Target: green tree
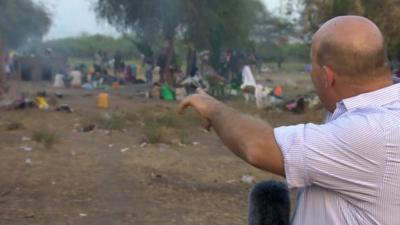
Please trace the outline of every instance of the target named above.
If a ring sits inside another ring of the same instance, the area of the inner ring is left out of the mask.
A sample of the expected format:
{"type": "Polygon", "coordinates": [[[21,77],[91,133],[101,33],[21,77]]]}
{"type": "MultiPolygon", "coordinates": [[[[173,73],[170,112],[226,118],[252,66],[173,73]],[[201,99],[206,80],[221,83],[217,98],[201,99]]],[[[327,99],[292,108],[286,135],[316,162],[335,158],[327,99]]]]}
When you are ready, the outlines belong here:
{"type": "Polygon", "coordinates": [[[51,24],[51,20],[49,15],[42,5],[35,3],[31,0],[2,0],[0,3],[0,13],[1,17],[0,22],[0,97],[4,92],[5,82],[3,62],[3,51],[5,47],[12,48],[16,48],[25,42],[32,38],[40,38],[47,32],[51,24]]]}
{"type": "Polygon", "coordinates": [[[249,42],[252,33],[258,20],[263,17],[267,12],[264,5],[258,0],[227,0],[223,1],[207,0],[184,1],[186,10],[185,25],[186,31],[185,35],[186,41],[192,44],[198,49],[202,49],[206,48],[211,50],[211,63],[214,67],[218,66],[219,58],[222,49],[243,47],[249,42]]]}
{"type": "Polygon", "coordinates": [[[43,5],[36,3],[31,0],[4,0],[0,2],[0,13],[1,17],[0,22],[0,37],[3,37],[5,46],[12,48],[16,48],[25,42],[32,38],[41,38],[48,30],[51,24],[51,19],[49,14],[46,10],[43,5]]]}
{"type": "Polygon", "coordinates": [[[283,17],[278,17],[271,15],[271,13],[267,11],[263,11],[258,14],[255,24],[251,33],[251,38],[254,43],[254,48],[259,50],[263,59],[269,61],[275,61],[279,69],[286,58],[284,47],[289,43],[291,38],[296,36],[295,28],[293,24],[289,22],[287,18],[283,17]]]}
{"type": "Polygon", "coordinates": [[[168,79],[169,83],[173,83],[173,78],[170,70],[170,66],[175,59],[174,40],[181,22],[184,10],[181,9],[181,0],[148,0],[144,1],[140,0],[98,0],[95,4],[95,10],[98,16],[107,20],[112,25],[123,31],[129,30],[135,33],[135,37],[142,43],[148,43],[155,40],[161,36],[165,42],[165,47],[164,52],[165,60],[164,67],[160,70],[166,73],[161,75],[164,76],[168,79]]]}
{"type": "Polygon", "coordinates": [[[313,32],[317,30],[322,23],[336,16],[353,14],[351,15],[360,15],[368,18],[375,22],[382,31],[388,43],[390,49],[393,53],[398,45],[400,44],[400,5],[398,0],[379,0],[381,1],[373,0],[315,0],[293,0],[292,4],[299,6],[304,27],[306,32],[313,32]]]}
{"type": "Polygon", "coordinates": [[[144,1],[140,0],[98,0],[95,5],[95,10],[100,18],[104,18],[111,24],[124,31],[132,31],[139,43],[146,43],[142,46],[147,46],[159,39],[160,37],[166,41],[167,51],[167,60],[166,67],[169,67],[175,58],[174,41],[177,36],[182,36],[188,44],[192,45],[197,49],[210,48],[212,53],[211,60],[218,61],[219,54],[223,48],[238,46],[242,46],[247,42],[258,12],[265,10],[264,5],[258,0],[227,0],[223,1],[207,0],[148,0],[144,1]]]}
{"type": "Polygon", "coordinates": [[[58,54],[74,57],[88,58],[92,58],[95,52],[100,51],[108,53],[110,55],[114,54],[118,52],[125,58],[132,58],[137,56],[137,51],[135,46],[131,40],[126,37],[121,37],[117,38],[101,35],[92,35],[82,34],[81,36],[77,37],[64,38],[60,39],[52,40],[44,42],[42,46],[43,49],[50,48],[54,50],[58,54]]]}

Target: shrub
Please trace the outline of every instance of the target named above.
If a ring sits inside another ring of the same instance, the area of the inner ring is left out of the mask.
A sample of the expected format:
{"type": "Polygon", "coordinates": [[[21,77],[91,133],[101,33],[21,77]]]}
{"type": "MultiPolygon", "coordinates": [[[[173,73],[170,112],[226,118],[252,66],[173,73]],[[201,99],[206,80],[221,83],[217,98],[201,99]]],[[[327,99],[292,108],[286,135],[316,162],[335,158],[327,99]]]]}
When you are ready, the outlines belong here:
{"type": "Polygon", "coordinates": [[[145,126],[143,128],[143,132],[145,136],[147,142],[151,143],[153,144],[162,142],[163,136],[163,128],[153,120],[148,120],[150,121],[145,122],[145,126]]]}
{"type": "Polygon", "coordinates": [[[48,129],[39,129],[41,130],[37,130],[33,131],[32,137],[32,141],[33,140],[39,143],[42,143],[46,149],[51,149],[58,140],[58,137],[56,133],[55,132],[48,129]]]}

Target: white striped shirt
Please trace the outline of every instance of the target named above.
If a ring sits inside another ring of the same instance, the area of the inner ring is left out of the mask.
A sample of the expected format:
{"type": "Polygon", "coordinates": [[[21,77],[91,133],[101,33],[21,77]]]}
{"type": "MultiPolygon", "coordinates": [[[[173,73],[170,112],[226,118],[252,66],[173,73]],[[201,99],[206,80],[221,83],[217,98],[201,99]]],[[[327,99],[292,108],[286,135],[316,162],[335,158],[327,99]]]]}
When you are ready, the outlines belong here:
{"type": "Polygon", "coordinates": [[[304,124],[275,128],[274,132],[276,140],[284,157],[285,171],[287,182],[290,188],[299,188],[298,202],[292,224],[297,225],[330,225],[363,224],[400,225],[400,83],[372,92],[345,99],[339,102],[334,113],[329,115],[325,124],[320,125],[312,124],[304,124]]]}

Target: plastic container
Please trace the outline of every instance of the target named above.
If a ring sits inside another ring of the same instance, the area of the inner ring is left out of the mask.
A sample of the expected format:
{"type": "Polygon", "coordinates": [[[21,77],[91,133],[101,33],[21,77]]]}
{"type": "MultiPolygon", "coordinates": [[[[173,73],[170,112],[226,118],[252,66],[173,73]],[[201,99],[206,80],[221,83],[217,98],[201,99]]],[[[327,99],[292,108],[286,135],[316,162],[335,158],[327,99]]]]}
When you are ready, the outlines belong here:
{"type": "Polygon", "coordinates": [[[120,88],[119,82],[113,82],[112,84],[112,88],[115,89],[119,89],[119,86],[120,88]]]}
{"type": "Polygon", "coordinates": [[[161,97],[162,99],[167,101],[171,101],[175,100],[175,94],[173,90],[166,84],[164,84],[163,86],[162,84],[160,91],[161,97]]]}
{"type": "Polygon", "coordinates": [[[109,94],[107,93],[99,93],[98,96],[98,107],[103,108],[108,108],[109,106],[109,94]]]}

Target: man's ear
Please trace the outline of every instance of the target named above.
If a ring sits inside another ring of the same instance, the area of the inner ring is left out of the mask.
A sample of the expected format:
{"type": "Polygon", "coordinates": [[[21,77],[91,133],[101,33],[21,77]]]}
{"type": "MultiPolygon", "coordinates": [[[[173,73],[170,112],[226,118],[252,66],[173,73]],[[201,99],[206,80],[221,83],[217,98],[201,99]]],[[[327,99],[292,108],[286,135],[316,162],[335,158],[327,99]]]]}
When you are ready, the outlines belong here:
{"type": "Polygon", "coordinates": [[[324,65],[323,68],[324,82],[324,86],[325,88],[332,87],[335,83],[335,81],[337,73],[333,70],[331,66],[327,65],[324,65]]]}

